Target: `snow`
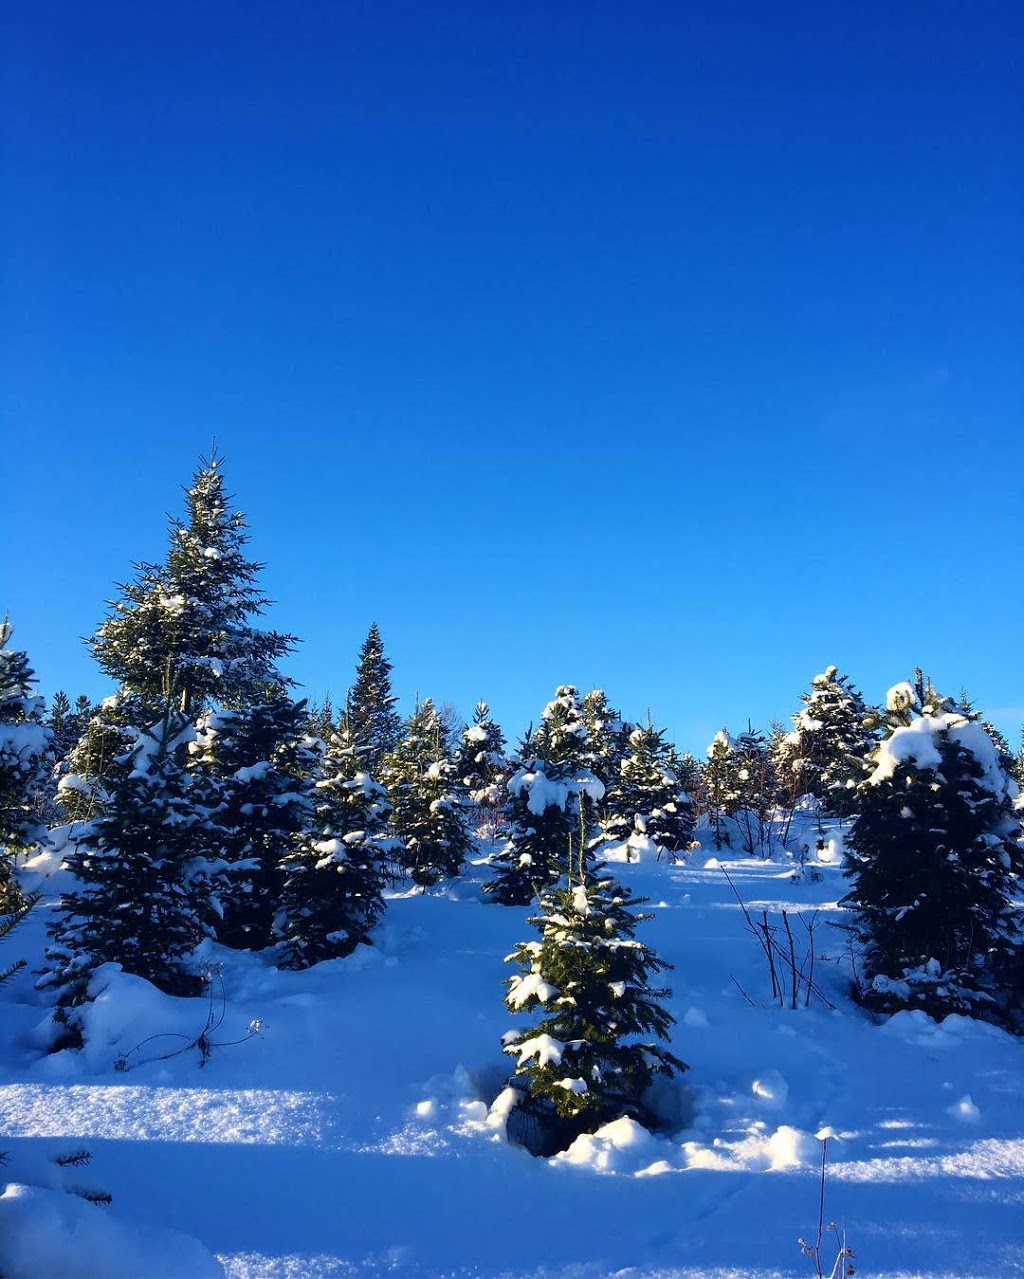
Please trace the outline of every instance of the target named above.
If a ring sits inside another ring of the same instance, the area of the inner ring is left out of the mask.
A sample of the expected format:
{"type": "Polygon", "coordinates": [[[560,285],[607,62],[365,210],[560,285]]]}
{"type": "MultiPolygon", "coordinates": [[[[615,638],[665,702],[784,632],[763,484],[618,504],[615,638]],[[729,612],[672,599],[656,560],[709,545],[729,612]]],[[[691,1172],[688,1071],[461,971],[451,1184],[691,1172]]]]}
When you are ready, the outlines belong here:
{"type": "Polygon", "coordinates": [[[893,776],[900,764],[912,764],[915,769],[940,770],[941,755],[937,739],[943,738],[961,747],[974,758],[981,770],[980,785],[998,798],[1016,798],[1017,786],[1001,766],[998,750],[982,725],[952,711],[937,715],[916,717],[909,725],[897,728],[877,749],[874,756],[875,767],[868,779],[869,784],[876,785],[893,776]]]}
{"type": "Polygon", "coordinates": [[[199,1242],[179,1233],[152,1227],[142,1227],[125,1222],[116,1215],[73,1194],[10,1183],[0,1197],[0,1272],[8,1279],[44,1279],[49,1276],[71,1279],[135,1279],[144,1275],[152,1279],[213,1279],[224,1274],[223,1268],[199,1242]]]}
{"type": "Polygon", "coordinates": [[[416,1279],[604,1279],[617,1273],[649,1279],[798,1279],[811,1273],[796,1241],[816,1228],[822,1137],[829,1135],[825,1219],[845,1220],[861,1275],[996,1278],[1020,1272],[1024,1147],[1021,1042],[991,1026],[958,1016],[937,1023],[915,1010],[876,1024],[849,1000],[844,936],[825,925],[841,920],[842,868],[817,860],[820,878],[792,881],[792,862],[745,859],[722,849],[714,864],[620,863],[615,875],[654,905],[637,935],[672,964],[673,1050],[691,1066],[677,1081],[660,1081],[650,1098],[659,1132],[622,1116],[551,1159],[534,1158],[510,1142],[506,1132],[520,1096],[508,1078],[521,1051],[562,1063],[566,1084],[575,1082],[572,1047],[542,1036],[505,1054],[507,955],[529,936],[531,908],[504,908],[479,900],[486,868],[434,891],[393,891],[374,946],[303,972],[278,972],[272,957],[210,947],[203,957],[215,979],[205,997],[175,1000],[110,964],[96,975],[84,1050],[49,1054],[47,995],[34,988],[48,911],[39,907],[3,944],[0,965],[24,956],[28,965],[0,990],[0,1148],[10,1155],[3,1174],[16,1186],[0,1197],[0,1273],[7,1275],[213,1275],[215,1257],[231,1279],[406,1276],[416,1279]],[[772,1005],[766,967],[719,866],[725,867],[752,912],[819,913],[817,978],[835,1005],[785,1010],[772,1005]],[[114,1196],[107,1208],[56,1190],[38,1171],[52,1155],[80,1145],[93,1151],[87,1181],[114,1196]],[[206,1065],[194,1044],[212,1008],[222,1020],[206,1065]],[[246,1036],[254,1018],[265,1023],[261,1035],[246,1036]]]}

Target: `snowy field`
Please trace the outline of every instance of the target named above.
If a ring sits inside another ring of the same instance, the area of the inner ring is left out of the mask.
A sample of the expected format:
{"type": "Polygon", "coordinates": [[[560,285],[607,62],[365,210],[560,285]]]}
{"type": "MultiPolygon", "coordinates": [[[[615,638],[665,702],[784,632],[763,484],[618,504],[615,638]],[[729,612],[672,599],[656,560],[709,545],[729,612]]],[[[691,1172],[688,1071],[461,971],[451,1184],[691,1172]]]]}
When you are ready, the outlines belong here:
{"type": "MultiPolygon", "coordinates": [[[[692,1069],[658,1098],[669,1133],[653,1137],[624,1119],[551,1160],[536,1159],[504,1140],[499,1116],[487,1112],[509,1073],[499,1040],[513,1022],[503,1005],[504,957],[531,935],[527,911],[481,902],[482,866],[447,890],[392,894],[377,946],[303,972],[279,972],[257,957],[216,949],[227,999],[213,1002],[215,1044],[204,1066],[197,1048],[154,1061],[197,1038],[208,1015],[204,1000],[175,1000],[113,970],[94,1006],[85,1050],[46,1056],[39,1049],[46,1008],[25,971],[1,990],[3,1026],[13,1028],[0,1057],[0,1149],[8,1151],[7,1181],[95,1184],[114,1196],[108,1208],[69,1196],[9,1189],[0,1202],[0,1275],[204,1276],[303,1276],[741,1277],[814,1275],[796,1240],[816,1234],[821,1144],[813,1134],[831,1128],[825,1220],[844,1221],[859,1276],[1003,1276],[1024,1274],[1024,1044],[998,1030],[953,1016],[939,1026],[920,1013],[903,1013],[878,1026],[850,1002],[843,936],[827,926],[845,889],[838,867],[825,864],[796,882],[788,865],[737,858],[724,863],[751,911],[817,916],[815,979],[836,1007],[773,1007],[765,962],[723,874],[701,850],[686,867],[652,863],[613,868],[656,912],[638,935],[674,964],[670,1007],[677,1020],[672,1048],[692,1069]],[[93,1152],[89,1168],[57,1170],[47,1158],[83,1146],[93,1152]],[[36,1233],[14,1244],[16,1223],[31,1222],[36,1233]]],[[[38,907],[5,944],[1,959],[40,962],[46,908],[38,907]]]]}

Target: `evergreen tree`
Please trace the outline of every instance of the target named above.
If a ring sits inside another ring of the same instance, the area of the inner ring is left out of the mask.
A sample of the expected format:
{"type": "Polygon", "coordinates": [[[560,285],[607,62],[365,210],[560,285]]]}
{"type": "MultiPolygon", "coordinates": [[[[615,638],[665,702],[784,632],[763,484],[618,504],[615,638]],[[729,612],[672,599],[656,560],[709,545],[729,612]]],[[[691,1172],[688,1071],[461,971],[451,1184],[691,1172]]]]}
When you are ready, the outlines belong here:
{"type": "Polygon", "coordinates": [[[840,674],[833,664],[813,679],[810,692],[800,695],[804,706],[793,718],[794,730],[779,745],[775,758],[783,790],[816,797],[824,814],[842,819],[849,819],[856,812],[857,788],[864,775],[866,758],[875,745],[875,736],[870,726],[873,721],[872,713],[847,675],[840,674]]]}
{"type": "Polygon", "coordinates": [[[256,583],[263,566],[246,558],[246,518],[232,509],[222,474],[223,460],[215,455],[202,460],[186,495],[187,521],[171,519],[169,552],[165,565],[138,564],[136,581],[122,586],[122,599],[112,602],[110,616],[99,628],[90,646],[105,674],[158,709],[166,700],[193,716],[212,704],[242,706],[257,698],[267,684],[286,684],[275,663],[294,647],[294,637],[256,628],[253,622],[270,604],[256,583]]]}
{"type": "Polygon", "coordinates": [[[456,772],[471,801],[481,807],[498,808],[504,801],[504,780],[507,764],[504,753],[505,740],[501,730],[491,717],[487,702],[479,701],[476,706],[473,725],[466,728],[462,735],[455,760],[456,772]]]}
{"type": "Polygon", "coordinates": [[[402,737],[403,731],[402,719],[395,709],[397,699],[391,692],[391,662],[385,657],[382,641],[377,623],[373,623],[361,648],[355,682],[348,694],[346,711],[354,739],[365,745],[367,764],[371,772],[376,771],[385,755],[395,749],[402,737]]]}
{"type": "Polygon", "coordinates": [[[1020,1016],[1022,922],[1017,901],[1024,862],[1020,825],[1014,808],[1018,791],[988,733],[951,700],[942,697],[918,674],[916,680],[890,689],[884,721],[885,736],[870,756],[871,771],[858,788],[859,815],[846,839],[847,872],[853,887],[843,902],[857,913],[857,932],[865,948],[866,1004],[884,1011],[919,1006],[935,1017],[958,1011],[998,1021],[1020,1016]]]}
{"type": "Polygon", "coordinates": [[[716,734],[707,751],[707,757],[700,771],[700,779],[703,803],[713,835],[716,850],[732,843],[725,819],[735,812],[738,799],[736,791],[736,770],[733,741],[726,728],[716,734]]]}
{"type": "Polygon", "coordinates": [[[759,850],[766,855],[770,831],[770,823],[776,800],[776,788],[774,771],[765,736],[748,725],[748,731],[735,738],[731,760],[734,770],[732,805],[745,850],[749,855],[759,850]]]}
{"type": "Polygon", "coordinates": [[[310,735],[317,738],[326,743],[330,742],[338,730],[335,723],[334,709],[329,693],[324,698],[322,703],[313,702],[309,707],[307,719],[307,728],[310,735]]]}
{"type": "Polygon", "coordinates": [[[19,908],[22,899],[12,875],[14,859],[18,853],[27,851],[47,836],[41,818],[43,797],[51,760],[52,734],[45,720],[43,699],[33,692],[35,677],[25,652],[10,648],[13,629],[5,619],[0,625],[0,914],[9,914],[19,908]]]}
{"type": "Polygon", "coordinates": [[[99,704],[88,720],[77,742],[63,762],[56,798],[64,820],[70,822],[87,821],[102,814],[113,792],[131,769],[131,749],[138,740],[139,726],[148,723],[154,709],[138,693],[120,690],[99,704]]]}
{"type": "Polygon", "coordinates": [[[659,857],[663,851],[671,855],[679,855],[686,851],[692,841],[696,818],[695,804],[684,783],[681,773],[685,769],[692,780],[692,761],[688,767],[678,759],[673,748],[664,738],[664,732],[649,723],[632,731],[629,737],[630,750],[621,763],[619,774],[605,798],[605,818],[601,825],[605,840],[629,844],[639,852],[640,848],[654,846],[659,857]]]}
{"type": "Polygon", "coordinates": [[[366,772],[347,723],[330,739],[315,789],[310,827],[297,835],[294,848],[283,860],[284,876],[282,906],[274,928],[282,940],[283,967],[304,968],[323,960],[348,955],[361,943],[369,943],[370,933],[384,915],[383,880],[379,839],[391,812],[384,790],[366,772]]]}
{"type": "Polygon", "coordinates": [[[195,732],[185,716],[170,713],[150,729],[136,733],[126,766],[120,773],[102,815],[80,827],[67,864],[76,886],[60,898],[59,912],[49,927],[52,943],[47,953],[51,966],[47,984],[57,987],[60,1017],[75,1031],[74,1008],[87,999],[89,979],[99,964],[114,962],[172,994],[193,994],[201,984],[189,962],[196,947],[210,931],[209,860],[212,833],[209,811],[197,801],[184,754],[195,732]]]}
{"type": "Polygon", "coordinates": [[[242,709],[210,712],[199,721],[192,763],[216,806],[214,816],[221,855],[216,889],[222,917],[217,927],[217,940],[239,949],[261,950],[273,941],[273,921],[280,903],[284,877],[283,864],[310,818],[312,780],[318,765],[317,743],[306,734],[305,702],[293,702],[280,686],[270,686],[264,700],[242,709]]]}
{"type": "Polygon", "coordinates": [[[517,1060],[513,1084],[525,1092],[524,1109],[541,1124],[540,1154],[564,1148],[576,1137],[626,1114],[649,1126],[653,1121],[643,1099],[656,1075],[669,1076],[688,1067],[658,1041],[667,1039],[673,1019],[661,1003],[669,991],[648,985],[649,977],[671,967],[634,936],[637,924],[650,917],[633,911],[647,899],[637,899],[597,867],[578,880],[547,887],[540,893],[539,914],[531,920],[542,940],[522,943],[511,957],[521,971],[510,979],[506,1003],[512,1013],[539,1012],[541,1021],[527,1028],[519,1028],[504,1036],[504,1051],[517,1060]]]}
{"type": "Polygon", "coordinates": [[[623,722],[621,715],[609,705],[605,692],[600,689],[594,689],[585,695],[580,705],[580,709],[587,733],[587,744],[584,756],[586,764],[605,787],[607,792],[619,776],[621,765],[629,750],[629,736],[633,726],[623,722]]]}
{"type": "Polygon", "coordinates": [[[382,779],[393,808],[392,827],[395,835],[401,842],[400,858],[405,871],[417,884],[429,886],[444,877],[457,875],[471,846],[464,814],[465,791],[458,777],[456,766],[446,753],[444,737],[433,702],[427,698],[408,721],[405,736],[384,760],[382,779]]]}
{"type": "Polygon", "coordinates": [[[576,691],[572,686],[561,686],[542,714],[540,728],[523,740],[507,784],[508,799],[504,810],[510,826],[510,840],[494,859],[496,875],[484,889],[496,902],[508,905],[524,905],[565,873],[568,841],[583,829],[589,837],[593,829],[595,804],[604,796],[604,786],[584,762],[589,739],[576,691]]]}

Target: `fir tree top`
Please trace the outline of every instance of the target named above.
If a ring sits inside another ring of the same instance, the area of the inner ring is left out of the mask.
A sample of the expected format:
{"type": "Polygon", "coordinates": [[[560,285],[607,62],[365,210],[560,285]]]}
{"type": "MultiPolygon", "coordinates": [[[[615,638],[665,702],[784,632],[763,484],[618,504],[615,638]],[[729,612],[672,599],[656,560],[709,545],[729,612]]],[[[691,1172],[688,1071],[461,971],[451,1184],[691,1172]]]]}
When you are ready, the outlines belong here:
{"type": "Polygon", "coordinates": [[[294,647],[294,636],[256,629],[252,623],[270,604],[256,583],[263,566],[246,558],[247,528],[243,514],[233,510],[223,482],[223,459],[213,453],[209,460],[201,459],[191,488],[186,491],[187,521],[171,518],[169,553],[165,565],[136,564],[136,581],[121,586],[122,598],[111,602],[111,613],[90,642],[92,650],[103,671],[118,683],[156,704],[165,699],[174,701],[185,713],[195,713],[210,704],[243,705],[257,698],[266,684],[288,685],[275,664],[294,647]]]}

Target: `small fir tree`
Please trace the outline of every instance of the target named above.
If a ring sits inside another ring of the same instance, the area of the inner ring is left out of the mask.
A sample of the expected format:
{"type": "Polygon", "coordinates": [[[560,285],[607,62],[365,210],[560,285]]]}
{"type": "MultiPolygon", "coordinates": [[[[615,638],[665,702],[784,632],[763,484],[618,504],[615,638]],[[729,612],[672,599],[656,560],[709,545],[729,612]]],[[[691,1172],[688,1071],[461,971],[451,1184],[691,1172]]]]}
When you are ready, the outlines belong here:
{"type": "Polygon", "coordinates": [[[707,751],[707,757],[700,770],[700,780],[703,804],[712,833],[716,850],[732,843],[726,819],[735,812],[738,799],[736,788],[736,770],[733,741],[726,728],[716,734],[707,751]]]}
{"type": "Polygon", "coordinates": [[[382,779],[392,806],[392,830],[401,844],[400,859],[404,870],[418,885],[429,886],[448,876],[457,875],[471,846],[464,813],[465,790],[458,776],[456,766],[447,754],[442,730],[433,701],[427,698],[408,721],[405,736],[384,760],[382,779]]]}
{"type": "Polygon", "coordinates": [[[273,941],[273,922],[281,901],[285,860],[310,819],[312,781],[318,765],[318,745],[306,732],[305,703],[292,701],[283,687],[270,686],[263,701],[240,710],[211,712],[199,720],[192,764],[214,804],[221,858],[218,867],[216,895],[222,917],[217,927],[218,941],[238,949],[261,950],[273,941]]]}
{"type": "Polygon", "coordinates": [[[131,767],[131,750],[138,739],[139,726],[152,722],[153,708],[136,693],[121,690],[101,702],[90,715],[78,740],[63,762],[57,788],[56,800],[64,820],[70,822],[86,821],[102,815],[112,794],[131,767]]]}
{"type": "Polygon", "coordinates": [[[856,813],[857,788],[864,775],[866,758],[877,742],[872,728],[873,714],[847,676],[832,665],[813,679],[810,692],[801,695],[804,706],[793,718],[794,730],[779,743],[774,757],[784,791],[816,797],[822,814],[846,820],[856,813]]]}
{"type": "Polygon", "coordinates": [[[386,754],[395,749],[403,735],[402,719],[395,709],[398,699],[391,692],[391,678],[392,664],[385,656],[378,625],[374,621],[361,648],[355,682],[349,691],[346,706],[346,712],[354,738],[365,745],[367,763],[371,772],[375,772],[386,754]]]}
{"type": "Polygon", "coordinates": [[[587,731],[587,744],[583,757],[587,765],[605,787],[607,793],[619,776],[622,763],[629,750],[629,737],[633,726],[624,722],[619,712],[610,706],[605,692],[600,689],[594,689],[585,695],[580,705],[581,712],[587,731]]]}
{"type": "Polygon", "coordinates": [[[310,735],[329,744],[339,729],[335,722],[334,708],[329,693],[320,703],[314,702],[309,706],[307,721],[307,730],[310,735]]]}
{"type": "Polygon", "coordinates": [[[609,841],[628,844],[638,857],[643,849],[654,849],[658,858],[663,852],[673,856],[683,855],[691,843],[696,821],[695,804],[684,783],[682,773],[692,774],[692,760],[688,766],[678,759],[672,746],[664,740],[664,730],[657,730],[649,720],[648,725],[635,728],[629,736],[629,752],[621,763],[619,775],[605,798],[605,818],[602,824],[603,838],[609,841]]]}
{"type": "Polygon", "coordinates": [[[209,882],[212,826],[208,809],[198,802],[184,756],[195,731],[185,717],[170,713],[150,729],[139,732],[102,815],[80,827],[67,864],[76,886],[61,897],[57,916],[50,925],[49,972],[46,984],[56,986],[61,1020],[75,1030],[74,1008],[87,1000],[90,976],[100,964],[114,962],[172,994],[193,994],[201,984],[189,962],[196,947],[210,933],[209,882]]]}
{"type": "Polygon", "coordinates": [[[671,1076],[688,1068],[658,1040],[667,1040],[673,1019],[661,1003],[669,991],[649,985],[649,977],[671,967],[634,936],[638,924],[651,916],[634,912],[643,903],[596,866],[579,879],[544,888],[539,898],[539,914],[530,921],[540,933],[540,941],[522,943],[509,958],[521,971],[509,980],[506,1004],[512,1013],[539,1013],[541,1020],[528,1028],[517,1028],[504,1037],[504,1051],[517,1061],[512,1085],[524,1093],[523,1107],[541,1126],[540,1153],[549,1154],[570,1144],[575,1137],[625,1115],[651,1127],[653,1120],[644,1098],[656,1075],[671,1076]]]}
{"type": "Polygon", "coordinates": [[[1024,863],[1020,824],[1014,809],[1018,789],[1003,767],[999,752],[981,724],[969,719],[955,703],[938,695],[918,672],[916,680],[890,689],[884,721],[885,736],[870,756],[871,771],[858,788],[859,815],[846,839],[848,875],[853,887],[843,902],[857,913],[856,930],[865,948],[865,1003],[884,1012],[915,1006],[938,1018],[954,1011],[1020,1025],[1022,928],[1018,898],[1024,863]]]}
{"type": "Polygon", "coordinates": [[[46,723],[43,699],[34,693],[35,678],[26,653],[10,646],[14,630],[5,619],[0,625],[0,914],[8,914],[19,909],[22,899],[12,875],[14,858],[47,838],[42,816],[46,786],[52,760],[52,731],[46,723]]]}
{"type": "Polygon", "coordinates": [[[505,740],[501,730],[492,718],[487,702],[479,701],[476,705],[473,724],[464,730],[455,759],[456,772],[472,803],[485,808],[498,808],[504,801],[504,782],[507,764],[504,752],[505,740]]]}
{"type": "Polygon", "coordinates": [[[521,741],[516,762],[510,766],[505,813],[511,831],[507,844],[493,859],[496,874],[484,890],[496,902],[507,905],[526,905],[544,888],[557,882],[566,871],[566,852],[569,840],[582,828],[589,839],[593,831],[595,806],[604,796],[604,786],[584,762],[589,738],[576,691],[572,686],[561,686],[542,714],[540,727],[521,741]]]}
{"type": "Polygon", "coordinates": [[[281,939],[282,967],[305,968],[326,959],[347,956],[361,943],[369,943],[371,930],[381,921],[385,908],[379,838],[391,813],[384,790],[366,772],[348,725],[344,723],[339,732],[330,739],[315,789],[309,828],[297,834],[294,850],[283,858],[284,880],[282,905],[274,928],[281,939]]]}
{"type": "Polygon", "coordinates": [[[750,854],[760,851],[766,856],[769,847],[770,825],[777,795],[774,771],[766,737],[748,724],[748,730],[735,739],[731,760],[734,771],[732,804],[744,851],[750,854]]]}

